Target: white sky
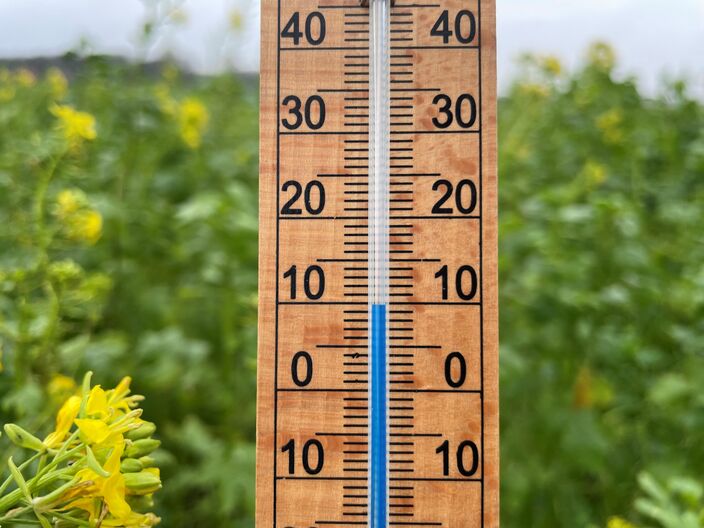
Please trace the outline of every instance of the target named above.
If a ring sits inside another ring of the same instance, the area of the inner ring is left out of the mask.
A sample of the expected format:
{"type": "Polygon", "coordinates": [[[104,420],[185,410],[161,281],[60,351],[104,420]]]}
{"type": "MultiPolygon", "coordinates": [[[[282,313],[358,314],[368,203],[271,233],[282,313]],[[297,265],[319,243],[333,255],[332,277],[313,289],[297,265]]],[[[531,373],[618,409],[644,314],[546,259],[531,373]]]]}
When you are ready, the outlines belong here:
{"type": "MultiPolygon", "coordinates": [[[[577,63],[589,43],[597,39],[607,40],[616,46],[624,73],[640,75],[646,87],[653,89],[661,75],[689,75],[704,94],[704,0],[498,0],[499,82],[505,86],[515,70],[514,59],[523,52],[532,51],[558,55],[569,65],[577,63]]],[[[25,57],[55,55],[76,48],[81,41],[87,42],[94,51],[135,56],[135,42],[144,18],[143,0],[0,0],[0,57],[25,57]]],[[[183,7],[187,20],[182,27],[172,29],[151,53],[155,57],[167,50],[199,71],[206,72],[234,66],[244,71],[257,71],[259,0],[185,0],[183,7]],[[230,12],[240,10],[246,23],[244,34],[234,39],[229,29],[230,12]]]]}

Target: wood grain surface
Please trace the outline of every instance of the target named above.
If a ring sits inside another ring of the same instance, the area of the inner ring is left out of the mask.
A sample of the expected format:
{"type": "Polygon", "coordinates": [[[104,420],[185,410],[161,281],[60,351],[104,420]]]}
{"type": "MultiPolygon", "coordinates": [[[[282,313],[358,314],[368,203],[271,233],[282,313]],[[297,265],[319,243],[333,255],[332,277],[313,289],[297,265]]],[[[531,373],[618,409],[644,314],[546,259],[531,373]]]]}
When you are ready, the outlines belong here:
{"type": "MultiPolygon", "coordinates": [[[[368,525],[368,327],[367,283],[368,89],[368,10],[356,0],[262,0],[261,57],[259,318],[257,445],[257,527],[266,528],[354,527],[368,525]]],[[[392,10],[391,208],[390,265],[392,302],[389,308],[390,456],[389,526],[469,528],[499,527],[498,336],[495,0],[397,0],[392,10]]]]}

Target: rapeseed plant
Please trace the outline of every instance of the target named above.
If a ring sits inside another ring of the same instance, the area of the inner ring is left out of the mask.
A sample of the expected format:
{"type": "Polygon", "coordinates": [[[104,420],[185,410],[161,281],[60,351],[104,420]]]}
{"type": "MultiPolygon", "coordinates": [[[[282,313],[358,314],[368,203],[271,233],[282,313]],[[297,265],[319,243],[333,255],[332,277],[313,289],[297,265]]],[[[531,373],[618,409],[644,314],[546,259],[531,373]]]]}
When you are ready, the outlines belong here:
{"type": "Polygon", "coordinates": [[[30,70],[26,68],[21,68],[16,71],[15,75],[15,79],[18,85],[24,88],[29,88],[35,85],[37,80],[35,74],[30,70]]]}
{"type": "Polygon", "coordinates": [[[607,528],[637,528],[633,524],[620,517],[611,517],[607,524],[607,528]]]}
{"type": "Polygon", "coordinates": [[[72,106],[55,104],[51,106],[50,111],[58,120],[58,127],[71,147],[75,148],[85,141],[91,141],[97,138],[96,125],[94,116],[86,112],[77,111],[72,106]]]}
{"type": "Polygon", "coordinates": [[[624,138],[624,133],[623,128],[624,120],[623,111],[619,108],[614,108],[598,116],[596,120],[596,127],[602,132],[605,143],[616,145],[621,143],[624,138]]]}
{"type": "Polygon", "coordinates": [[[12,80],[11,75],[9,70],[5,68],[0,68],[0,102],[5,103],[13,100],[16,94],[16,89],[12,80]]]}
{"type": "Polygon", "coordinates": [[[194,149],[199,147],[202,139],[202,135],[209,120],[209,115],[207,109],[201,101],[193,97],[188,97],[180,105],[178,112],[178,119],[181,137],[184,142],[189,148],[194,149]]]}
{"type": "MultiPolygon", "coordinates": [[[[144,397],[130,394],[130,378],[124,378],[114,389],[105,390],[99,385],[91,387],[91,372],[85,376],[81,392],[71,395],[58,412],[54,430],[42,440],[15,424],[6,424],[3,431],[16,446],[34,452],[24,463],[17,465],[11,456],[7,462],[10,474],[0,486],[0,526],[20,523],[39,524],[44,527],[104,527],[147,528],[157,525],[160,520],[154,513],[144,511],[152,506],[152,494],[161,488],[160,472],[149,455],[161,444],[152,437],[157,427],[141,418],[142,410],[137,407],[144,397]]],[[[60,385],[69,385],[63,379],[60,385]]]]}
{"type": "Polygon", "coordinates": [[[103,222],[102,216],[98,211],[91,207],[86,196],[82,191],[75,189],[62,190],[57,196],[56,205],[54,211],[65,235],[71,240],[88,244],[94,244],[101,238],[103,222]]]}
{"type": "Polygon", "coordinates": [[[64,98],[68,90],[68,80],[62,71],[59,68],[53,67],[46,72],[46,80],[49,86],[52,97],[56,100],[60,100],[64,98]]]}
{"type": "MultiPolygon", "coordinates": [[[[210,116],[206,107],[200,100],[194,97],[189,97],[179,101],[172,96],[168,83],[160,83],[154,90],[155,98],[160,109],[164,114],[175,120],[178,126],[180,138],[186,146],[194,150],[200,147],[202,140],[202,136],[209,121],[210,116]]],[[[170,75],[167,70],[165,73],[165,78],[170,75]]]]}

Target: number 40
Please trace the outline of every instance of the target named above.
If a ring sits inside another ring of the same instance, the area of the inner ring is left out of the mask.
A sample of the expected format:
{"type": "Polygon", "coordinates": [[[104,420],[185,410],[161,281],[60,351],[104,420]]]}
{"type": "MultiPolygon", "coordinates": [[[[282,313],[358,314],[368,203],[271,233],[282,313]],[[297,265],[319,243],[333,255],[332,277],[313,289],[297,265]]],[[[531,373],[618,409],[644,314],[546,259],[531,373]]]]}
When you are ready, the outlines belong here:
{"type": "Polygon", "coordinates": [[[462,10],[457,13],[454,22],[454,34],[450,27],[450,18],[448,10],[444,10],[431,29],[430,35],[441,37],[446,45],[450,42],[450,37],[454,36],[456,40],[462,44],[469,44],[475,39],[477,27],[475,15],[470,11],[466,10],[462,10]]]}

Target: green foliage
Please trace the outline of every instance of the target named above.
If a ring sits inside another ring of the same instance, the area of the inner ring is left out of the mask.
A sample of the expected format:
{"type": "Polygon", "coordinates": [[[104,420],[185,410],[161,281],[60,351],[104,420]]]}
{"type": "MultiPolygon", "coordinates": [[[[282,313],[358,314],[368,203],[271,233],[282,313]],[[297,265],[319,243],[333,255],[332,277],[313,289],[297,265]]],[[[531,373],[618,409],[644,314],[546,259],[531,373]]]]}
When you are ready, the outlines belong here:
{"type": "Polygon", "coordinates": [[[525,82],[517,83],[500,103],[500,205],[501,355],[503,525],[508,527],[601,525],[609,514],[627,510],[634,497],[635,475],[644,468],[663,475],[701,474],[704,467],[704,363],[701,350],[704,330],[704,237],[699,226],[704,225],[704,107],[687,97],[684,85],[675,83],[654,100],[641,97],[633,80],[616,81],[612,75],[613,53],[603,46],[593,48],[586,66],[572,75],[563,75],[546,60],[531,60],[525,82]]]}
{"type": "MultiPolygon", "coordinates": [[[[38,410],[58,406],[59,395],[76,389],[68,379],[89,368],[105,386],[128,374],[134,377],[136,392],[146,395],[145,412],[157,425],[164,449],[158,452],[164,485],[156,510],[170,528],[253,526],[257,228],[257,88],[233,77],[183,78],[170,66],[158,75],[95,58],[84,63],[63,96],[57,77],[23,85],[17,73],[0,80],[0,326],[4,371],[0,376],[0,422],[16,422],[32,432],[51,429],[49,415],[38,410]],[[95,116],[96,138],[70,141],[50,108],[58,102],[95,116]]],[[[530,59],[524,76],[500,102],[502,495],[502,524],[506,527],[604,526],[611,515],[629,512],[639,493],[636,475],[645,469],[666,483],[676,475],[699,475],[704,469],[704,367],[701,344],[704,327],[704,239],[698,227],[704,223],[704,106],[688,97],[682,84],[671,85],[656,99],[643,98],[632,80],[613,80],[614,56],[607,47],[596,47],[582,69],[566,75],[556,60],[530,59]]],[[[0,438],[0,456],[15,452],[0,438]]]]}
{"type": "MultiPolygon", "coordinates": [[[[144,412],[158,424],[164,450],[159,454],[164,480],[170,482],[158,508],[166,526],[236,526],[253,524],[257,229],[257,90],[233,78],[185,79],[169,66],[157,77],[101,59],[92,59],[81,67],[65,98],[55,96],[45,78],[30,86],[19,86],[16,73],[7,75],[4,86],[12,86],[15,95],[0,105],[0,319],[4,371],[0,376],[0,422],[18,422],[31,431],[50,427],[48,419],[60,401],[51,392],[72,390],[69,379],[90,368],[105,386],[129,374],[135,378],[135,390],[148,396],[144,412]],[[73,147],[49,109],[58,101],[95,117],[97,137],[73,147]],[[82,213],[97,212],[102,222],[99,233],[74,232],[77,223],[75,201],[82,213]],[[55,405],[44,413],[47,400],[55,405]]],[[[1,444],[0,455],[12,451],[6,442],[1,444]]]]}
{"type": "Polygon", "coordinates": [[[698,482],[691,479],[676,477],[670,478],[664,486],[648,474],[644,473],[639,476],[639,484],[644,495],[636,501],[635,507],[643,516],[650,520],[655,521],[663,528],[701,528],[704,524],[704,503],[702,502],[704,490],[698,482]]]}

